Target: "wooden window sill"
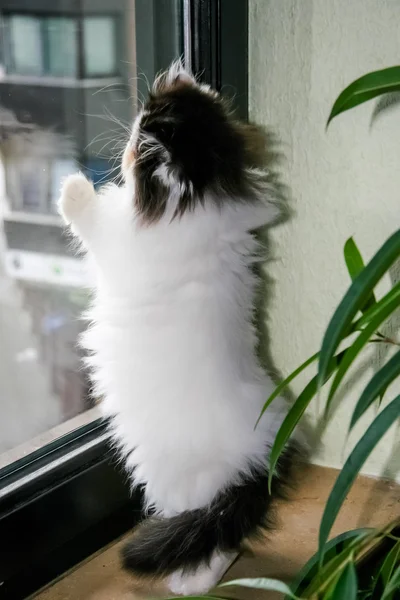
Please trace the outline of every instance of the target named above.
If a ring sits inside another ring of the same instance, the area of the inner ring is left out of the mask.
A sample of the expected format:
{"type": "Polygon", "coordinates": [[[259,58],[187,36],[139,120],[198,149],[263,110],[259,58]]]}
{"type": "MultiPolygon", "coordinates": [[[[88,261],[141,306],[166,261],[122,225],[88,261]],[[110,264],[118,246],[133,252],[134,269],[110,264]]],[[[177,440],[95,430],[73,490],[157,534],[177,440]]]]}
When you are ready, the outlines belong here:
{"type": "MultiPolygon", "coordinates": [[[[337,474],[336,470],[311,465],[306,471],[299,487],[291,502],[282,504],[278,511],[279,529],[263,541],[253,545],[250,552],[246,552],[233,566],[226,575],[224,579],[233,579],[241,577],[276,577],[289,581],[316,550],[319,524],[325,502],[337,474]]],[[[120,569],[119,548],[124,541],[120,540],[89,559],[36,596],[36,600],[141,600],[166,594],[161,585],[151,585],[136,580],[120,569]]],[[[366,526],[376,526],[381,525],[399,516],[400,512],[400,486],[388,481],[360,477],[354,485],[338,518],[333,531],[333,535],[349,529],[366,526]]],[[[261,592],[256,590],[230,588],[229,597],[250,600],[278,600],[279,594],[261,592]]]]}

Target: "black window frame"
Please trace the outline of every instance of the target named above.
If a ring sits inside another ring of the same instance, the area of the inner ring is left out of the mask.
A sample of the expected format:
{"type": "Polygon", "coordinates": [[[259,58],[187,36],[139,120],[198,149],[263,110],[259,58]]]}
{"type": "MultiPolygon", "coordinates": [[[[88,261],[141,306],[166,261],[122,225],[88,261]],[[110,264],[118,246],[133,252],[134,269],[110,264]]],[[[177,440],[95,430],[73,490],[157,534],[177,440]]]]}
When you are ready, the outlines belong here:
{"type": "MultiPolygon", "coordinates": [[[[139,490],[131,496],[127,479],[108,444],[107,424],[99,419],[58,439],[0,472],[0,599],[21,600],[48,584],[78,563],[128,531],[141,517],[141,495],[139,490]]],[[[238,114],[246,119],[248,115],[248,0],[180,0],[181,20],[183,27],[184,59],[200,79],[227,94],[233,93],[238,114]]],[[[136,0],[136,6],[153,3],[167,5],[170,0],[136,0]]],[[[165,36],[166,18],[154,25],[160,28],[159,37],[165,36]]],[[[152,68],[157,69],[156,59],[152,68]]]]}

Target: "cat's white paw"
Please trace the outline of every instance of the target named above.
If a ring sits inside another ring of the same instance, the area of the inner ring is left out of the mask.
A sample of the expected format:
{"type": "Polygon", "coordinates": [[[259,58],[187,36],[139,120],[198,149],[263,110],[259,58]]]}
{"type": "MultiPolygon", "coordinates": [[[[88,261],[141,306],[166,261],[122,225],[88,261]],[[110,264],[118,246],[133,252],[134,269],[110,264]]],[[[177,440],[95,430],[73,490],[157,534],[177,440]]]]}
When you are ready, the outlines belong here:
{"type": "Polygon", "coordinates": [[[173,593],[179,595],[195,595],[204,594],[208,592],[216,586],[222,578],[227,570],[237,557],[237,553],[220,554],[215,552],[211,559],[209,564],[198,567],[196,571],[191,573],[186,573],[181,570],[176,571],[169,576],[167,583],[169,590],[173,593]]]}
{"type": "Polygon", "coordinates": [[[217,574],[207,567],[203,567],[198,569],[195,573],[183,573],[179,571],[173,573],[169,576],[167,584],[170,591],[174,594],[185,596],[190,595],[195,595],[204,594],[217,585],[219,578],[219,572],[217,574]]]}
{"type": "Polygon", "coordinates": [[[72,222],[77,215],[95,198],[95,191],[92,183],[81,173],[78,173],[73,175],[68,176],[63,183],[61,191],[61,196],[59,202],[59,211],[66,221],[68,223],[72,222]]]}

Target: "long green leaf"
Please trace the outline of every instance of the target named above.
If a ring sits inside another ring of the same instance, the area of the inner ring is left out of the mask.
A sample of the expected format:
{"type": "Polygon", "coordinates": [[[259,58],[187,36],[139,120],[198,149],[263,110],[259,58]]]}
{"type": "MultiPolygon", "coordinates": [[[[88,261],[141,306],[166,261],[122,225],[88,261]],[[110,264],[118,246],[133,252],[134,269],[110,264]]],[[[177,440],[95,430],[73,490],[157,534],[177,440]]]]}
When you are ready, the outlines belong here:
{"type": "Polygon", "coordinates": [[[392,576],[394,570],[399,563],[400,565],[400,541],[398,541],[393,547],[387,555],[382,565],[376,578],[371,600],[380,600],[383,592],[387,586],[392,576]]]}
{"type": "Polygon", "coordinates": [[[269,578],[244,578],[227,582],[220,585],[219,587],[236,586],[246,587],[251,588],[263,590],[281,592],[279,593],[285,594],[291,599],[298,600],[297,596],[295,596],[291,590],[288,585],[278,580],[269,578]]]}
{"type": "Polygon", "coordinates": [[[383,388],[379,395],[378,406],[378,408],[380,408],[383,401],[384,396],[387,390],[387,388],[383,388]]]}
{"type": "Polygon", "coordinates": [[[331,589],[330,589],[325,597],[330,600],[357,600],[357,590],[358,586],[357,581],[357,576],[354,564],[351,560],[345,567],[337,580],[331,589]]]}
{"type": "Polygon", "coordinates": [[[400,282],[398,282],[389,292],[366,311],[354,324],[354,329],[361,329],[373,318],[378,314],[383,307],[390,302],[396,298],[400,307],[400,282]]]}
{"type": "Polygon", "coordinates": [[[341,113],[376,97],[386,93],[400,90],[400,66],[396,66],[369,73],[352,82],[338,97],[333,106],[327,124],[328,126],[332,119],[341,113]]]}
{"type": "MultiPolygon", "coordinates": [[[[344,256],[346,264],[351,280],[354,281],[354,280],[364,268],[365,265],[360,252],[352,236],[346,242],[344,248],[344,256]]],[[[373,291],[368,298],[365,304],[361,309],[363,313],[376,303],[376,300],[373,291]]]]}
{"type": "Polygon", "coordinates": [[[400,394],[375,418],[373,422],[351,452],[337,479],[326,503],[320,526],[319,537],[319,550],[320,564],[322,564],[324,555],[324,548],[333,524],[346,496],[361,468],[374,448],[389,428],[400,415],[400,394]]]}
{"type": "Polygon", "coordinates": [[[342,340],[349,330],[352,321],[358,311],[365,303],[377,283],[393,263],[400,255],[400,230],[397,230],[383,245],[354,281],[345,295],[334,314],[329,324],[324,337],[322,345],[319,363],[318,381],[319,387],[323,384],[330,361],[342,340]]]}
{"type": "MultiPolygon", "coordinates": [[[[268,482],[270,494],[272,487],[272,481],[278,460],[288,441],[295,428],[303,415],[310,402],[317,392],[318,388],[318,377],[316,374],[310,381],[298,397],[288,412],[284,420],[277,433],[269,458],[269,480],[268,482]]],[[[326,373],[326,379],[329,378],[340,363],[346,351],[346,349],[332,358],[328,366],[326,373]]]]}
{"type": "Polygon", "coordinates": [[[381,600],[392,600],[393,595],[396,590],[400,589],[400,566],[399,566],[394,573],[387,586],[385,590],[381,600]]]}
{"type": "MultiPolygon", "coordinates": [[[[361,540],[367,535],[374,531],[370,528],[361,528],[356,530],[347,531],[337,536],[326,544],[324,557],[326,563],[338,556],[355,540],[361,540]]],[[[317,553],[315,553],[297,575],[295,580],[291,585],[292,592],[299,596],[301,596],[303,592],[309,585],[318,573],[318,563],[319,557],[317,553]]],[[[289,600],[288,596],[285,600],[289,600]]]]}
{"type": "Polygon", "coordinates": [[[364,263],[360,252],[357,246],[354,241],[353,237],[350,237],[346,242],[344,246],[344,254],[345,262],[352,282],[356,277],[364,268],[364,263]]]}
{"type": "Polygon", "coordinates": [[[256,428],[264,413],[269,406],[276,397],[289,385],[292,380],[296,377],[306,368],[319,357],[319,352],[309,358],[303,363],[275,388],[274,392],[270,395],[263,407],[259,417],[258,418],[255,426],[256,428]]]}
{"type": "Polygon", "coordinates": [[[378,396],[382,394],[393,381],[393,380],[400,375],[400,349],[372,378],[367,385],[359,398],[351,419],[350,428],[351,429],[362,415],[369,407],[378,396]]]}
{"type": "Polygon", "coordinates": [[[392,301],[383,306],[381,309],[359,334],[356,339],[346,352],[337,371],[329,392],[326,405],[325,414],[327,415],[333,398],[335,393],[347,372],[357,356],[366,345],[372,335],[378,328],[398,307],[398,299],[394,298],[392,301]]]}
{"type": "Polygon", "coordinates": [[[327,562],[324,562],[323,566],[319,568],[318,573],[310,582],[309,586],[302,593],[303,598],[314,598],[317,594],[321,594],[329,589],[351,557],[357,560],[361,556],[376,546],[380,540],[390,533],[394,527],[394,523],[390,523],[380,530],[374,530],[353,540],[337,555],[332,558],[327,562]]]}
{"type": "MultiPolygon", "coordinates": [[[[255,425],[255,429],[256,428],[265,411],[276,397],[279,396],[282,391],[304,370],[313,362],[318,359],[320,353],[317,352],[305,361],[277,386],[273,392],[269,397],[263,407],[255,425]]],[[[348,335],[352,334],[359,329],[359,320],[354,322],[349,330],[348,335]]]]}

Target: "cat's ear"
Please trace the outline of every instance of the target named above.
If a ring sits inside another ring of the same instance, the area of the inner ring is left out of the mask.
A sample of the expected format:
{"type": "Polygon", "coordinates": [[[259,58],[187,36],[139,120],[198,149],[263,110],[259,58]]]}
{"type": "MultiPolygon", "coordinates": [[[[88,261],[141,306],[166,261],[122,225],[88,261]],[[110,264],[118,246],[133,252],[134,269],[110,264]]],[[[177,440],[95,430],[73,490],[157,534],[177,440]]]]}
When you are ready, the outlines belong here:
{"type": "Polygon", "coordinates": [[[183,85],[189,85],[193,86],[197,85],[196,81],[190,70],[184,67],[182,60],[178,60],[173,62],[169,69],[159,75],[156,79],[153,86],[152,93],[155,95],[172,89],[175,87],[183,85]]]}
{"type": "Polygon", "coordinates": [[[190,70],[185,68],[182,61],[178,60],[173,63],[172,64],[167,73],[167,81],[170,86],[182,84],[196,85],[196,81],[190,70]]]}

